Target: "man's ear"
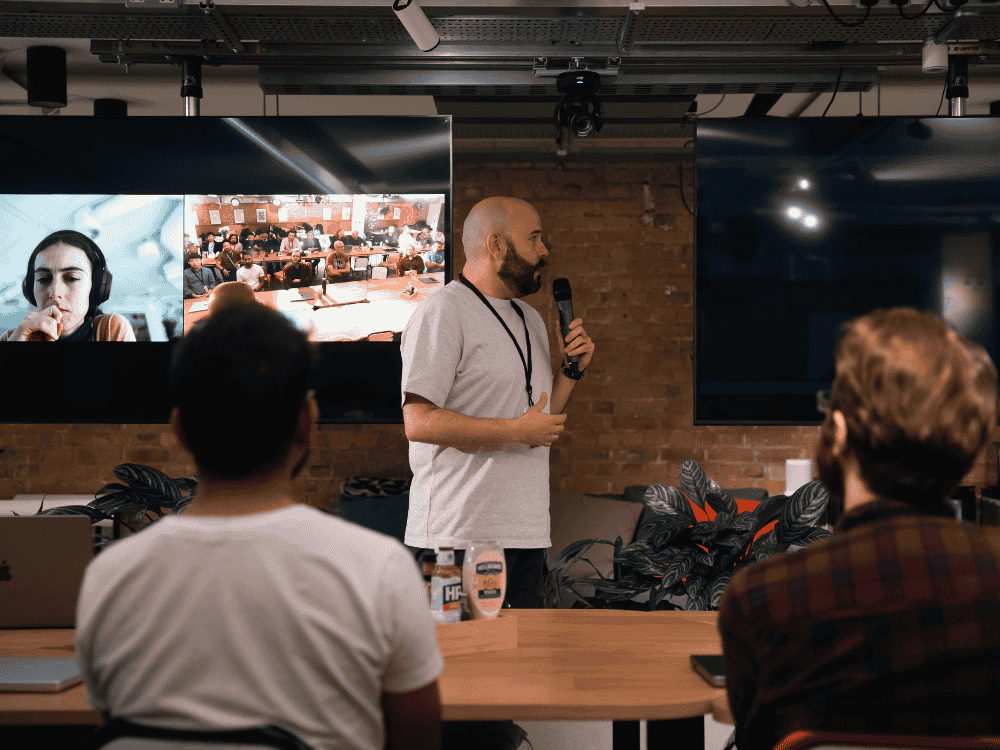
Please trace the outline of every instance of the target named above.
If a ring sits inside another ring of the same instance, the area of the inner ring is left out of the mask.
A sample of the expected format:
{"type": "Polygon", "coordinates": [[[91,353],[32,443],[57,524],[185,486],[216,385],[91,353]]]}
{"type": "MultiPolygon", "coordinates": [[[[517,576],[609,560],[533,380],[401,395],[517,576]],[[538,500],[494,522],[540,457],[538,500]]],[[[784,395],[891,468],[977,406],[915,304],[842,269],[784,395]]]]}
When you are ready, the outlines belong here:
{"type": "Polygon", "coordinates": [[[845,454],[847,450],[847,430],[846,419],[843,413],[839,409],[832,412],[831,417],[834,423],[834,440],[831,453],[835,456],[841,456],[845,454]]]}

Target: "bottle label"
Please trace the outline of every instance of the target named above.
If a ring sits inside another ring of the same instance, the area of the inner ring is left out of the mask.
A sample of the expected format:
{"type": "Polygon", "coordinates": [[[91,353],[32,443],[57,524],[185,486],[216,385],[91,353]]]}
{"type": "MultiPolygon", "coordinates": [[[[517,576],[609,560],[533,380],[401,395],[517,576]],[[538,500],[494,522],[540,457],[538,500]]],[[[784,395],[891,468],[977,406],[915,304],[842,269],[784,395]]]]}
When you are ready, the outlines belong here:
{"type": "Polygon", "coordinates": [[[461,600],[462,586],[460,577],[434,577],[431,581],[431,610],[437,622],[454,623],[461,622],[461,600]]]}
{"type": "Polygon", "coordinates": [[[484,562],[477,562],[475,570],[477,577],[477,583],[478,595],[480,599],[494,599],[501,598],[503,594],[500,585],[499,577],[503,572],[503,562],[497,561],[486,561],[484,562]]]}

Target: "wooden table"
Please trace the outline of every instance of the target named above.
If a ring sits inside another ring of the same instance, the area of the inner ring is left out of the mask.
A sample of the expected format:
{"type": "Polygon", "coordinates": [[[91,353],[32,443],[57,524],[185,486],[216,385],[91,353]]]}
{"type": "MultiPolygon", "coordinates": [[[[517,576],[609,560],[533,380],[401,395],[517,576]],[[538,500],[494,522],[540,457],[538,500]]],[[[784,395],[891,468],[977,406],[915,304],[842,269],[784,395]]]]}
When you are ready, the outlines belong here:
{"type": "MultiPolygon", "coordinates": [[[[444,272],[418,275],[437,279],[437,283],[426,283],[414,278],[415,294],[411,297],[401,296],[412,279],[407,277],[366,280],[328,284],[325,297],[321,285],[283,290],[255,292],[254,296],[260,302],[283,312],[303,330],[308,331],[312,341],[352,341],[365,339],[372,333],[384,331],[401,332],[418,304],[444,286],[444,272]],[[307,292],[309,298],[305,300],[299,290],[307,292]]],[[[190,312],[196,302],[205,302],[208,298],[184,300],[184,330],[189,331],[192,325],[207,315],[207,311],[190,312]]]]}
{"type": "MultiPolygon", "coordinates": [[[[638,719],[648,719],[649,750],[669,745],[678,748],[703,748],[703,715],[710,713],[720,721],[731,722],[724,690],[710,686],[689,668],[691,653],[721,653],[716,612],[632,612],[608,610],[515,610],[518,621],[518,649],[449,657],[439,681],[444,720],[460,720],[615,721],[615,747],[638,747],[638,719]]],[[[0,725],[100,724],[100,715],[91,708],[82,684],[56,694],[0,694],[0,725]]],[[[73,630],[0,630],[0,656],[71,656],[73,630]]]]}
{"type": "Polygon", "coordinates": [[[518,618],[518,649],[452,657],[448,658],[440,682],[444,720],[505,719],[536,721],[614,721],[614,748],[638,748],[640,720],[647,720],[648,749],[664,747],[704,749],[704,714],[712,714],[718,721],[733,723],[725,690],[710,686],[690,668],[689,655],[721,653],[716,612],[641,612],[610,610],[505,610],[518,618]]]}

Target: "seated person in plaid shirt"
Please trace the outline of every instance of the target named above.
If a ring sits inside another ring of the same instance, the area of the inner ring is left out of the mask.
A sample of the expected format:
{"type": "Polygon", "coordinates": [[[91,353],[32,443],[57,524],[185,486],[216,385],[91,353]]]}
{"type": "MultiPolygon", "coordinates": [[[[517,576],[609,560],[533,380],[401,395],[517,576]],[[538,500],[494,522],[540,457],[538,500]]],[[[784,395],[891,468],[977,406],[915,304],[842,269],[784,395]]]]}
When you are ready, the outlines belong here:
{"type": "Polygon", "coordinates": [[[979,451],[988,443],[997,420],[996,369],[982,347],[953,333],[939,317],[907,308],[876,311],[848,323],[836,351],[836,374],[817,449],[817,471],[831,493],[831,511],[843,510],[832,537],[789,554],[780,555],[736,573],[722,600],[719,617],[730,701],[736,725],[736,745],[741,750],[770,748],[791,731],[809,729],[835,732],[910,735],[1000,735],[1000,575],[1000,561],[977,526],[957,521],[947,499],[972,467],[979,451]]]}

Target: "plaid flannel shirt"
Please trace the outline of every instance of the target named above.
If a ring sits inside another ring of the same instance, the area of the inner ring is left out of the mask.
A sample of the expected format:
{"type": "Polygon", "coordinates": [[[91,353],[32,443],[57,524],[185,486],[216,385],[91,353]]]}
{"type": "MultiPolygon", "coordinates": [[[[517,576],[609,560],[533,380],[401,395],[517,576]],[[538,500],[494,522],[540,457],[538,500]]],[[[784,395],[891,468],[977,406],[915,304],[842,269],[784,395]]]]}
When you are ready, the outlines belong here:
{"type": "Polygon", "coordinates": [[[723,646],[729,698],[736,724],[739,750],[765,750],[794,730],[811,729],[841,732],[923,735],[1000,734],[1000,562],[979,528],[895,500],[877,500],[847,512],[831,538],[748,568],[735,575],[720,605],[719,625],[723,646]]]}

